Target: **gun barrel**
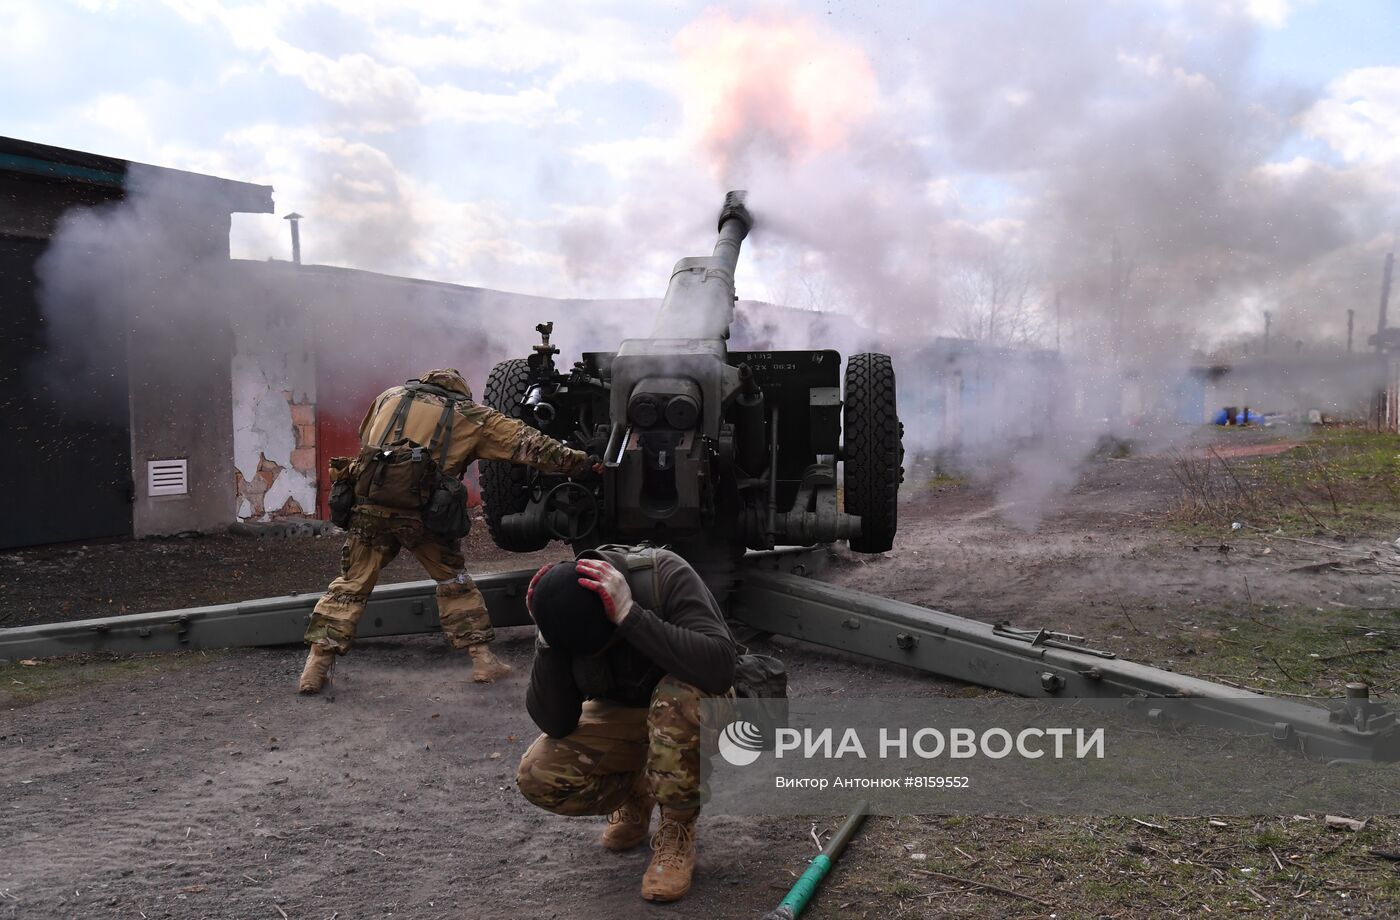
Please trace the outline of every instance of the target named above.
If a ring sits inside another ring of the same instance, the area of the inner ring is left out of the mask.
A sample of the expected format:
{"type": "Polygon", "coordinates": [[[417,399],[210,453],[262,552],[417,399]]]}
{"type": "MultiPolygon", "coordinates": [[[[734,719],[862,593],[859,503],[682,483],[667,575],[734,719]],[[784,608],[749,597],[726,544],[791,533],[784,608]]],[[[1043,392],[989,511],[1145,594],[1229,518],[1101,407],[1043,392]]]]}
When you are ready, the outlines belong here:
{"type": "Polygon", "coordinates": [[[716,267],[725,271],[732,280],[736,268],[741,245],[752,226],[752,218],[745,205],[746,191],[735,190],[727,193],[719,218],[718,225],[719,238],[716,243],[712,256],[716,267]]]}
{"type": "Polygon", "coordinates": [[[734,277],[741,245],[752,225],[752,219],[744,204],[745,191],[728,192],[719,216],[718,237],[712,255],[684,258],[676,263],[663,303],[657,315],[652,335],[656,339],[698,338],[722,342],[727,337],[735,301],[734,277]]]}

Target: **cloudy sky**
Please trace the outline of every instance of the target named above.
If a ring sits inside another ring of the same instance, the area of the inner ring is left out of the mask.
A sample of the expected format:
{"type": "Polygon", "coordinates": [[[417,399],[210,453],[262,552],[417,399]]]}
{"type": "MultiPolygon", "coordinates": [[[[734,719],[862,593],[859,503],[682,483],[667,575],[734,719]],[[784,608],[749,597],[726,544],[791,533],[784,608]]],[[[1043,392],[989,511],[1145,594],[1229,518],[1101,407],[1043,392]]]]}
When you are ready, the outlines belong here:
{"type": "Polygon", "coordinates": [[[305,259],[546,295],[660,296],[670,263],[705,247],[723,188],[746,184],[768,233],[755,235],[739,286],[746,296],[899,315],[906,324],[933,322],[940,279],[958,262],[1009,250],[1032,268],[1039,287],[1083,304],[1103,299],[1110,249],[1117,247],[1143,309],[1200,328],[1246,329],[1267,308],[1283,321],[1335,323],[1339,308],[1353,302],[1373,315],[1378,267],[1400,217],[1400,5],[1389,0],[1158,0],[1154,2],[688,3],[305,0],[222,4],[205,0],[0,0],[0,134],[275,186],[279,214],[236,218],[235,256],[287,257],[286,212],[302,212],[305,259]]]}

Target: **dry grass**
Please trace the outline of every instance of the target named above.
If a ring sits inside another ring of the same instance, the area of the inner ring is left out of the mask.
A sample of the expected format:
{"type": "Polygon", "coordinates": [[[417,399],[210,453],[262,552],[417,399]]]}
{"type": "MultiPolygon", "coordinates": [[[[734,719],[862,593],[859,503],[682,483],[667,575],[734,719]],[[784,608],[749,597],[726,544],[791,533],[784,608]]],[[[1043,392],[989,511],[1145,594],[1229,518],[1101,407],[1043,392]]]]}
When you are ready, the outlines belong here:
{"type": "Polygon", "coordinates": [[[1172,460],[1171,471],[1181,485],[1182,494],[1177,504],[1170,512],[1170,518],[1184,523],[1215,525],[1237,521],[1257,508],[1252,489],[1241,482],[1232,467],[1213,450],[1204,455],[1179,450],[1172,460]]]}
{"type": "Polygon", "coordinates": [[[1170,467],[1181,487],[1181,495],[1167,517],[1180,524],[1213,528],[1239,523],[1252,528],[1340,537],[1348,537],[1384,529],[1400,520],[1400,437],[1345,428],[1321,429],[1310,441],[1273,456],[1234,460],[1212,447],[1202,452],[1177,452],[1170,467]]]}
{"type": "Polygon", "coordinates": [[[1198,917],[1395,917],[1400,903],[1400,865],[1384,856],[1400,849],[1400,821],[1372,817],[1361,832],[1328,829],[1319,815],[1268,818],[1228,816],[1161,816],[1149,818],[1039,819],[1008,817],[969,818],[925,816],[875,819],[851,847],[812,914],[817,917],[1075,918],[1198,917]]]}

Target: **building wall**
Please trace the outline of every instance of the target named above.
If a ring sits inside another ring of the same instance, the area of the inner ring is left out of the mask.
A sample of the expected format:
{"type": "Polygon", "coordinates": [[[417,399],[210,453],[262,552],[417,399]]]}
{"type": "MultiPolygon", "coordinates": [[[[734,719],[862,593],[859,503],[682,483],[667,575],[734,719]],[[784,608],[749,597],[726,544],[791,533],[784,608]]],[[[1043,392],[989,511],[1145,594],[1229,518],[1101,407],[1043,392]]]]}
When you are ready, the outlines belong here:
{"type": "Polygon", "coordinates": [[[232,519],[233,435],[231,420],[231,382],[229,358],[232,348],[232,332],[228,327],[203,322],[151,327],[131,336],[128,343],[133,477],[136,489],[133,510],[133,532],[138,536],[213,530],[226,526],[232,519]],[[187,459],[189,492],[182,495],[150,495],[146,468],[151,460],[187,459]],[[178,362],[168,360],[176,352],[181,356],[178,362]]]}
{"type": "Polygon", "coordinates": [[[4,547],[132,534],[139,536],[215,529],[228,525],[234,512],[231,366],[233,336],[227,305],[219,303],[217,276],[228,263],[229,212],[271,213],[271,189],[8,138],[0,138],[0,376],[10,409],[0,414],[0,439],[9,446],[0,468],[18,493],[11,518],[18,523],[0,541],[4,547]],[[152,494],[147,466],[162,459],[187,461],[184,494],[152,494]]]}
{"type": "Polygon", "coordinates": [[[107,336],[95,335],[97,305],[89,301],[72,304],[61,320],[103,346],[76,354],[58,346],[53,337],[57,323],[43,312],[36,268],[47,246],[45,239],[9,235],[0,230],[0,445],[0,483],[6,484],[4,524],[0,526],[0,550],[37,544],[130,535],[132,526],[126,355],[120,329],[107,336]]]}
{"type": "MultiPolygon", "coordinates": [[[[528,353],[534,322],[564,314],[561,301],[320,266],[239,260],[231,264],[232,277],[221,287],[235,302],[228,310],[237,327],[233,380],[237,517],[241,520],[271,520],[295,516],[324,517],[329,484],[324,474],[331,456],[355,456],[359,450],[358,427],[372,400],[382,391],[436,367],[457,367],[476,388],[477,395],[495,361],[528,353]]],[[[476,494],[469,475],[468,495],[476,494]]]]}
{"type": "Polygon", "coordinates": [[[253,319],[243,318],[236,329],[231,371],[235,513],[239,521],[265,521],[316,516],[317,462],[317,416],[314,357],[303,319],[286,311],[261,311],[252,306],[253,319]]]}
{"type": "Polygon", "coordinates": [[[133,529],[137,537],[219,529],[233,521],[233,440],[231,359],[234,337],[228,314],[208,292],[228,257],[229,215],[183,207],[177,200],[153,213],[161,225],[160,245],[148,247],[129,267],[122,284],[128,320],[129,392],[132,439],[132,473],[135,486],[133,529]],[[152,495],[148,486],[148,465],[152,460],[186,459],[188,463],[188,493],[177,495],[152,495]]]}

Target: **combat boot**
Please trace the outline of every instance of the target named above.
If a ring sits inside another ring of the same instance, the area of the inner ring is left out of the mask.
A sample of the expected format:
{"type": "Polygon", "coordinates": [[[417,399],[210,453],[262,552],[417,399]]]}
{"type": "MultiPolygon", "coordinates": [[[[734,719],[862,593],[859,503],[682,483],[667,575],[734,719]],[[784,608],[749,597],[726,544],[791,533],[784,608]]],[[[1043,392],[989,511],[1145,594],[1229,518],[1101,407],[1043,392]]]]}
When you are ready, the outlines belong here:
{"type": "Polygon", "coordinates": [[[483,644],[469,646],[469,652],[473,662],[473,669],[472,678],[474,682],[489,683],[506,676],[512,672],[512,667],[499,660],[489,648],[483,644]]]}
{"type": "Polygon", "coordinates": [[[632,793],[624,803],[608,817],[608,824],[601,836],[601,843],[607,849],[620,852],[632,849],[647,839],[653,811],[655,806],[644,780],[638,781],[632,793]]]}
{"type": "Polygon", "coordinates": [[[301,694],[314,694],[319,692],[323,687],[336,657],[334,650],[325,646],[313,644],[310,649],[304,668],[300,676],[298,689],[301,694]]]}
{"type": "Polygon", "coordinates": [[[699,808],[685,810],[662,807],[660,823],[652,839],[653,855],[643,879],[641,893],[644,899],[661,902],[675,901],[685,896],[690,889],[697,856],[695,834],[699,808]]]}

